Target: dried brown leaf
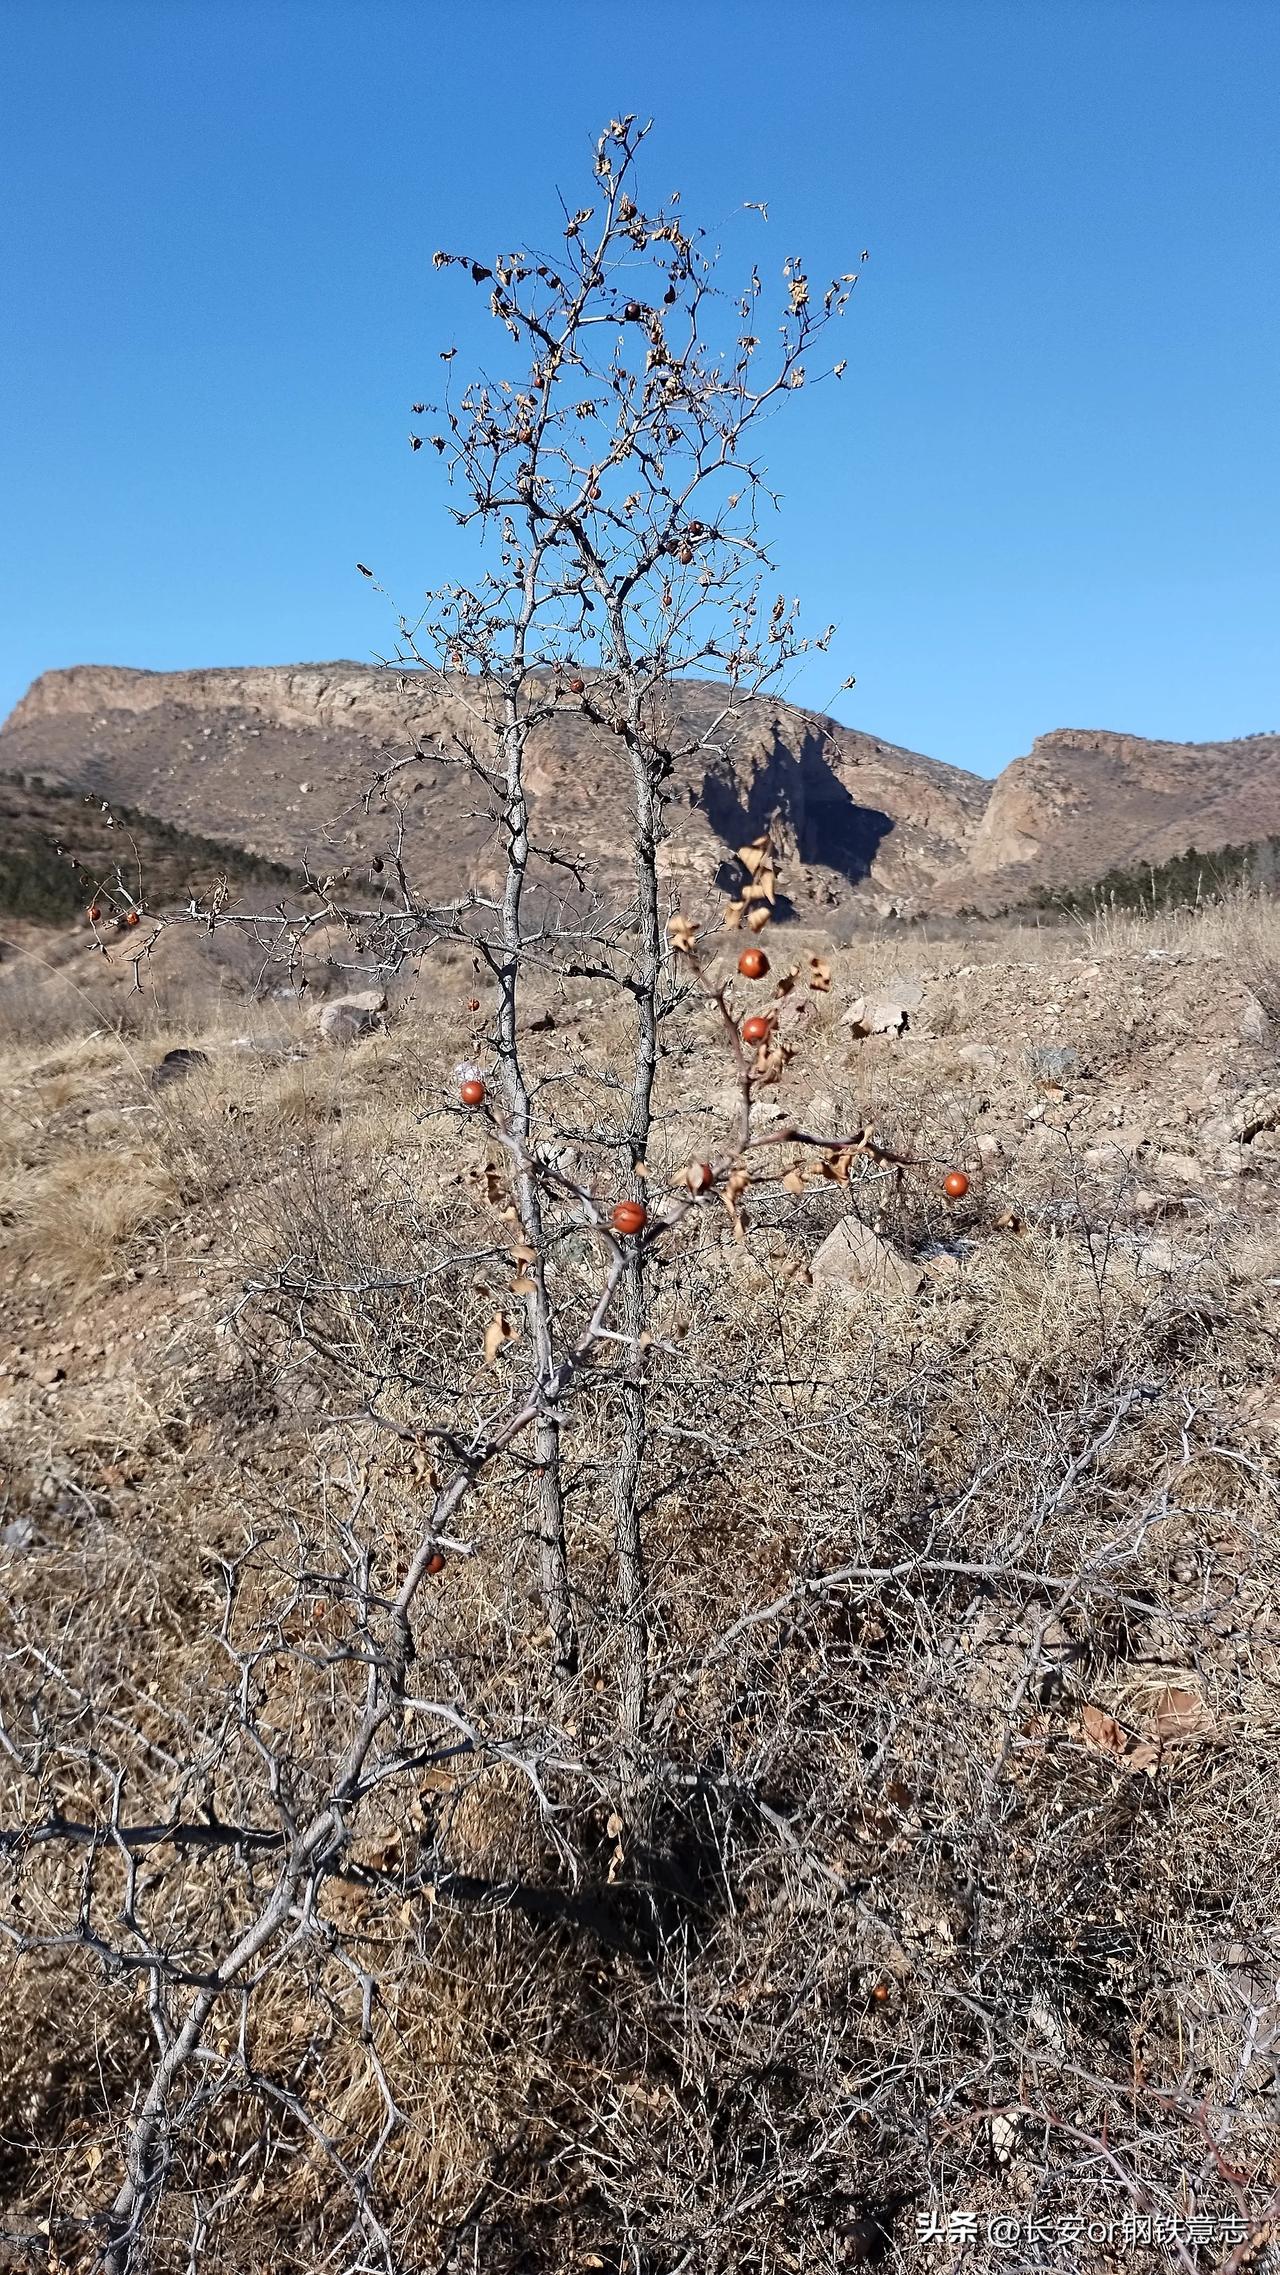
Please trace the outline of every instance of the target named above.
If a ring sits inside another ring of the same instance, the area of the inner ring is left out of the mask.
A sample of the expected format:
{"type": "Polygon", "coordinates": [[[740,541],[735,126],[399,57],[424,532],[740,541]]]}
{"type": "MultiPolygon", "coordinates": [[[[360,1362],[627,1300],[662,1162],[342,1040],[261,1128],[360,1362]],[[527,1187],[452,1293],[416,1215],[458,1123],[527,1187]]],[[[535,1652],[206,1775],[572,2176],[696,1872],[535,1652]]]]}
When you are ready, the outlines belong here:
{"type": "Polygon", "coordinates": [[[519,1330],[504,1312],[499,1311],[489,1323],[485,1330],[484,1343],[485,1364],[496,1371],[497,1357],[504,1344],[518,1335],[519,1330]]]}
{"type": "Polygon", "coordinates": [[[1115,1719],[1102,1708],[1086,1702],[1081,1708],[1081,1719],[1085,1738],[1093,1746],[1118,1758],[1124,1754],[1127,1743],[1125,1734],[1115,1719]]]}
{"type": "Polygon", "coordinates": [[[1215,1726],[1213,1718],[1199,1693],[1175,1686],[1167,1686],[1158,1695],[1153,1704],[1150,1720],[1158,1736],[1166,1742],[1187,1736],[1211,1734],[1215,1726]]]}

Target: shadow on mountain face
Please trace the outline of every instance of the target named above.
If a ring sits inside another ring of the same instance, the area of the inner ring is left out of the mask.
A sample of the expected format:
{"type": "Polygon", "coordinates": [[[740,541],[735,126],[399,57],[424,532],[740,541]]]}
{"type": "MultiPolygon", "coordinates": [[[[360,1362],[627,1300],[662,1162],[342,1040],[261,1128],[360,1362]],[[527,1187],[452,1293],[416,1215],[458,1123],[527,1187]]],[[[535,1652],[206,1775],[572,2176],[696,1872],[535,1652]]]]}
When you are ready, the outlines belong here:
{"type": "MultiPolygon", "coordinates": [[[[827,759],[822,735],[807,729],[797,750],[783,742],[774,726],[770,754],[755,771],[745,803],[734,780],[709,768],[704,774],[699,801],[715,834],[734,851],[777,824],[792,835],[800,861],[808,865],[828,867],[854,886],[866,880],[881,845],[894,826],[893,817],[878,809],[856,803],[827,759]]],[[[736,877],[727,863],[716,881],[724,890],[737,890],[736,877]]],[[[774,914],[784,917],[795,912],[781,895],[774,914]]]]}

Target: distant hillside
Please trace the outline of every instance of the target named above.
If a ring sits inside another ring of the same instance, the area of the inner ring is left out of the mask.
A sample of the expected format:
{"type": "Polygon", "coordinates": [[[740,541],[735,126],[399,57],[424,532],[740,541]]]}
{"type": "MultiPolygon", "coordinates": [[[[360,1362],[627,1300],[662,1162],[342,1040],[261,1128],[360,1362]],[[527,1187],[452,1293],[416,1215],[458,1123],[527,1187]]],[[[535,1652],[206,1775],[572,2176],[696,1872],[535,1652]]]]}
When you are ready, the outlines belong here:
{"type": "Polygon", "coordinates": [[[154,908],[204,895],[224,876],[235,886],[284,888],[294,879],[286,866],[184,830],[126,805],[106,806],[100,797],[56,786],[29,783],[11,776],[0,776],[0,914],[56,923],[72,919],[97,902],[106,921],[134,904],[154,908]]]}
{"type": "Polygon", "coordinates": [[[1218,743],[1181,744],[1100,730],[1060,729],[1037,738],[1029,754],[1014,761],[997,779],[968,855],[974,901],[1019,897],[1019,889],[1058,891],[1139,865],[1164,863],[1194,846],[1202,853],[1246,845],[1280,831],[1280,733],[1272,731],[1218,743]]]}
{"type": "MultiPolygon", "coordinates": [[[[993,910],[1086,885],[1107,871],[1171,859],[1192,843],[1206,853],[1280,833],[1280,734],[1202,745],[1177,744],[1099,730],[1056,729],[991,782],[770,696],[743,703],[731,733],[718,726],[725,692],[710,682],[680,681],[671,696],[686,726],[710,740],[676,775],[663,860],[670,880],[706,886],[735,847],[768,824],[783,847],[793,913],[841,932],[868,920],[971,908],[993,910]]],[[[495,882],[499,852],[482,791],[464,775],[425,756],[472,720],[480,690],[460,675],[435,695],[421,676],[347,663],[160,673],[88,665],[43,675],[0,729],[0,767],[14,775],[121,799],[184,832],[230,842],[262,860],[331,864],[371,855],[387,842],[388,816],[362,797],[377,775],[396,760],[410,865],[418,886],[432,900],[495,882]]],[[[626,793],[616,741],[585,718],[580,701],[566,693],[560,712],[534,737],[530,773],[539,842],[587,857],[606,879],[626,876],[617,815],[626,793]]],[[[562,892],[567,872],[547,870],[549,883],[562,892]]]]}

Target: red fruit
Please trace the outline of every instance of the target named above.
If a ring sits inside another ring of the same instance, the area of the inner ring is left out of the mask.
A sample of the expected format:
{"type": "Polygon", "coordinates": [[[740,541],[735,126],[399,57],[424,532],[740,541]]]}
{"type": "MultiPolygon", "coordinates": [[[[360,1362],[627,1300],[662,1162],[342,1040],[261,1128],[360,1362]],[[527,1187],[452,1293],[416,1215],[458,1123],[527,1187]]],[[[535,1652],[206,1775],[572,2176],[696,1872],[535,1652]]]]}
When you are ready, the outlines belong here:
{"type": "Polygon", "coordinates": [[[486,1093],[484,1082],[475,1076],[464,1081],[460,1087],[460,1098],[463,1104],[470,1108],[479,1107],[484,1101],[486,1093]]]}
{"type": "Polygon", "coordinates": [[[99,906],[93,904],[87,912],[88,922],[95,924],[101,920],[102,912],[99,906]]]}
{"type": "Polygon", "coordinates": [[[140,917],[139,912],[135,909],[131,909],[127,914],[125,921],[128,926],[133,927],[137,926],[140,922],[140,917]]]}
{"type": "Polygon", "coordinates": [[[746,947],[740,954],[737,967],[740,974],[747,979],[755,981],[764,978],[769,970],[768,958],[760,947],[746,947]]]}
{"type": "Polygon", "coordinates": [[[623,1236],[635,1236],[643,1231],[648,1221],[648,1212],[641,1203],[633,1201],[624,1201],[616,1204],[612,1211],[611,1220],[614,1230],[623,1236]]]}
{"type": "Polygon", "coordinates": [[[944,1181],[944,1192],[948,1199],[955,1200],[963,1199],[968,1192],[970,1180],[963,1171],[954,1170],[948,1173],[944,1181]]]}
{"type": "Polygon", "coordinates": [[[569,692],[580,696],[585,690],[585,682],[581,676],[575,676],[568,681],[569,692]]]}
{"type": "Polygon", "coordinates": [[[625,305],[624,316],[627,321],[635,322],[640,320],[642,312],[641,304],[635,301],[630,301],[625,305]]]}
{"type": "Polygon", "coordinates": [[[710,1189],[714,1182],[714,1172],[712,1166],[704,1161],[690,1164],[687,1174],[688,1188],[695,1193],[703,1193],[710,1189]]]}
{"type": "Polygon", "coordinates": [[[480,999],[473,997],[468,1000],[467,1008],[471,1012],[478,1011],[481,1007],[480,999]]]}
{"type": "Polygon", "coordinates": [[[686,542],[681,544],[678,550],[677,557],[681,564],[686,566],[692,563],[694,556],[692,547],[686,542]]]}
{"type": "Polygon", "coordinates": [[[770,1022],[768,1018],[756,1013],[743,1021],[741,1031],[743,1041],[752,1046],[763,1044],[768,1037],[770,1030],[770,1022]]]}
{"type": "Polygon", "coordinates": [[[426,1570],[429,1576],[437,1576],[445,1569],[446,1559],[440,1551],[436,1550],[430,1556],[426,1565],[426,1570]]]}

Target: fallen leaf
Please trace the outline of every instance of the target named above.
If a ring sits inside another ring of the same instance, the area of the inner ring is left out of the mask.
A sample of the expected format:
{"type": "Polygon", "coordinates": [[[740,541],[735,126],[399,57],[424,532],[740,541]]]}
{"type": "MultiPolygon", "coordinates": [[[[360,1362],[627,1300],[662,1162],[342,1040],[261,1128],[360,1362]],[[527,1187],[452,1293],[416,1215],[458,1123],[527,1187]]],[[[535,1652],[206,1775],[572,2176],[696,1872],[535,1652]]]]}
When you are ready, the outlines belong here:
{"type": "Polygon", "coordinates": [[[484,1344],[485,1365],[496,1371],[497,1356],[505,1343],[515,1337],[519,1332],[504,1312],[499,1311],[485,1329],[484,1344]]]}
{"type": "Polygon", "coordinates": [[[825,959],[815,955],[810,958],[810,986],[816,993],[829,991],[831,984],[831,966],[825,959]]]}
{"type": "Polygon", "coordinates": [[[1113,1717],[1097,1706],[1086,1703],[1081,1709],[1081,1719],[1086,1740],[1094,1747],[1119,1757],[1124,1754],[1127,1742],[1124,1732],[1113,1717]]]}
{"type": "Polygon", "coordinates": [[[677,953],[692,954],[699,929],[698,925],[687,917],[677,912],[668,920],[667,929],[668,936],[677,953]]]}
{"type": "Polygon", "coordinates": [[[1215,1727],[1213,1718],[1199,1694],[1184,1688],[1168,1686],[1159,1693],[1154,1702],[1150,1718],[1159,1737],[1167,1742],[1191,1735],[1210,1734],[1215,1727]]]}

